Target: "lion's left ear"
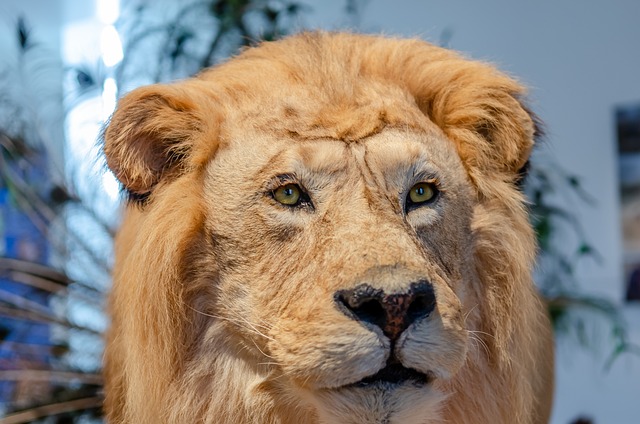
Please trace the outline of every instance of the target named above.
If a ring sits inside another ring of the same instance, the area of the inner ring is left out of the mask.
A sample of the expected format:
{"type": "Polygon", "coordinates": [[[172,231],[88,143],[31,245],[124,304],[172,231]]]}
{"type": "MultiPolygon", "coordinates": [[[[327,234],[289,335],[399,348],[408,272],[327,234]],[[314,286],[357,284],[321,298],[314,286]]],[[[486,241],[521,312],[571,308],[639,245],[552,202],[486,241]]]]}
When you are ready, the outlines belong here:
{"type": "MultiPolygon", "coordinates": [[[[496,172],[506,174],[516,180],[526,164],[534,145],[534,141],[539,132],[538,120],[523,103],[525,89],[519,83],[484,63],[469,61],[461,58],[455,54],[449,53],[449,57],[441,62],[429,63],[428,68],[436,68],[427,73],[430,77],[425,80],[419,78],[407,80],[409,88],[421,110],[444,131],[447,136],[457,145],[457,149],[463,161],[469,169],[485,175],[496,172]]],[[[425,75],[423,68],[417,75],[425,75]]]]}
{"type": "Polygon", "coordinates": [[[393,81],[399,81],[416,102],[421,111],[445,133],[456,145],[457,150],[470,174],[479,183],[487,176],[517,180],[519,172],[525,165],[532,149],[537,131],[535,118],[522,103],[526,91],[521,84],[488,64],[467,59],[452,51],[435,46],[420,40],[397,40],[396,44],[372,40],[363,66],[364,72],[383,76],[393,81]]]}
{"type": "Polygon", "coordinates": [[[457,75],[457,78],[444,82],[441,91],[432,91],[422,98],[419,92],[416,98],[420,107],[445,133],[457,145],[458,151],[463,161],[469,168],[478,170],[483,174],[495,172],[505,173],[517,180],[526,166],[536,138],[540,133],[539,122],[523,103],[525,89],[515,81],[503,75],[486,65],[474,63],[469,75],[457,75]],[[447,89],[448,86],[456,86],[454,90],[447,89]]]}
{"type": "Polygon", "coordinates": [[[202,136],[205,125],[202,109],[204,104],[197,89],[183,83],[172,85],[154,85],[136,89],[121,99],[116,110],[104,132],[104,143],[103,148],[108,166],[133,198],[143,198],[149,195],[158,184],[174,179],[189,167],[195,141],[202,136]]]}

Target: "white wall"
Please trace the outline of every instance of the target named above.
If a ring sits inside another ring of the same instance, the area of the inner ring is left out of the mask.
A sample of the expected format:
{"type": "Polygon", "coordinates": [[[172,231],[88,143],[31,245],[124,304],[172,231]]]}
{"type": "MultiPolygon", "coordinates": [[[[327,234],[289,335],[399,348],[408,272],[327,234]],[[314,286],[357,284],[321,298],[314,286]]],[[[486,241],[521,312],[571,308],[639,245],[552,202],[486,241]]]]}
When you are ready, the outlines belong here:
{"type": "MultiPolygon", "coordinates": [[[[307,25],[334,29],[356,24],[359,31],[422,37],[437,43],[444,32],[452,31],[450,46],[475,58],[489,60],[520,79],[530,87],[533,107],[547,125],[549,144],[545,151],[571,173],[581,176],[584,186],[597,202],[593,207],[580,207],[577,212],[588,239],[602,255],[601,263],[589,260],[582,262],[577,274],[582,290],[603,295],[619,303],[623,292],[615,133],[612,108],[621,103],[640,102],[640,2],[633,0],[584,1],[544,0],[533,1],[485,0],[446,1],[442,0],[379,0],[359,1],[364,7],[360,22],[350,22],[336,12],[345,5],[342,0],[308,2],[315,12],[305,20],[307,25]]],[[[608,371],[604,371],[604,362],[612,347],[605,329],[598,348],[588,351],[580,350],[573,341],[561,339],[558,344],[557,370],[558,380],[553,424],[566,424],[580,414],[591,417],[598,424],[640,424],[640,357],[625,355],[608,371]]],[[[640,343],[640,310],[626,307],[631,338],[640,343]]]]}

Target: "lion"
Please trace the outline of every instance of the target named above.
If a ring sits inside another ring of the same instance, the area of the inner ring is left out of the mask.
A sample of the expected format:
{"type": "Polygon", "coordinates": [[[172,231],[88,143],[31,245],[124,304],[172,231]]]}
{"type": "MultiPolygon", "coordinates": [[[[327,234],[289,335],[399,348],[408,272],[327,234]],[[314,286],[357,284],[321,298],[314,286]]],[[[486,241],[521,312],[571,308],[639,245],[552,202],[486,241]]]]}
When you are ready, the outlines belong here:
{"type": "Polygon", "coordinates": [[[431,423],[527,424],[548,422],[553,390],[553,342],[549,320],[531,278],[536,246],[520,184],[537,132],[537,120],[524,103],[526,92],[521,84],[490,66],[420,40],[310,31],[248,49],[232,59],[185,81],[138,88],[122,98],[104,132],[105,161],[131,198],[117,239],[105,360],[105,413],[110,423],[426,424],[431,423]]]}

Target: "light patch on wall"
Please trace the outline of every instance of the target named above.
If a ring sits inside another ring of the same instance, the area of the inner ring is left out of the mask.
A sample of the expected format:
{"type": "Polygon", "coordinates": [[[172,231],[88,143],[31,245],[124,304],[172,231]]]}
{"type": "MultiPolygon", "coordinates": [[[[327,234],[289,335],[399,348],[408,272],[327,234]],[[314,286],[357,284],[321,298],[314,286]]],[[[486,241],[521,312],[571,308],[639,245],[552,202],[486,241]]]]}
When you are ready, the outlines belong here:
{"type": "Polygon", "coordinates": [[[121,41],[117,31],[113,25],[109,25],[102,28],[100,43],[103,63],[108,67],[112,67],[118,64],[123,58],[123,51],[121,41]]]}
{"type": "Polygon", "coordinates": [[[102,101],[103,121],[106,122],[115,109],[117,100],[117,84],[114,78],[106,78],[103,85],[102,96],[102,101]]]}
{"type": "Polygon", "coordinates": [[[102,177],[102,186],[104,190],[112,201],[114,202],[118,201],[120,192],[120,185],[115,177],[110,171],[106,171],[102,177]]]}
{"type": "Polygon", "coordinates": [[[118,0],[98,0],[96,6],[96,11],[98,19],[104,24],[109,25],[113,25],[119,17],[120,11],[120,5],[118,0]]]}

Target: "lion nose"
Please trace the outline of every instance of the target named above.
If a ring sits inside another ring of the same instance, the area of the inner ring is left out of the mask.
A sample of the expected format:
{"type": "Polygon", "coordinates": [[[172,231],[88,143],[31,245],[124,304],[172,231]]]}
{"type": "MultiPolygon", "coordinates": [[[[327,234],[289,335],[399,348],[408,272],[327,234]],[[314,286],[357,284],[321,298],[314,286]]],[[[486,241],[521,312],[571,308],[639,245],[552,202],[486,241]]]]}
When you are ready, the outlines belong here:
{"type": "Polygon", "coordinates": [[[375,288],[367,284],[363,284],[351,290],[342,290],[336,293],[335,300],[342,311],[348,315],[360,321],[369,323],[380,327],[385,335],[393,342],[413,323],[427,316],[434,310],[436,303],[435,295],[432,285],[425,281],[419,281],[411,284],[407,292],[399,293],[385,294],[383,290],[375,288]]]}

